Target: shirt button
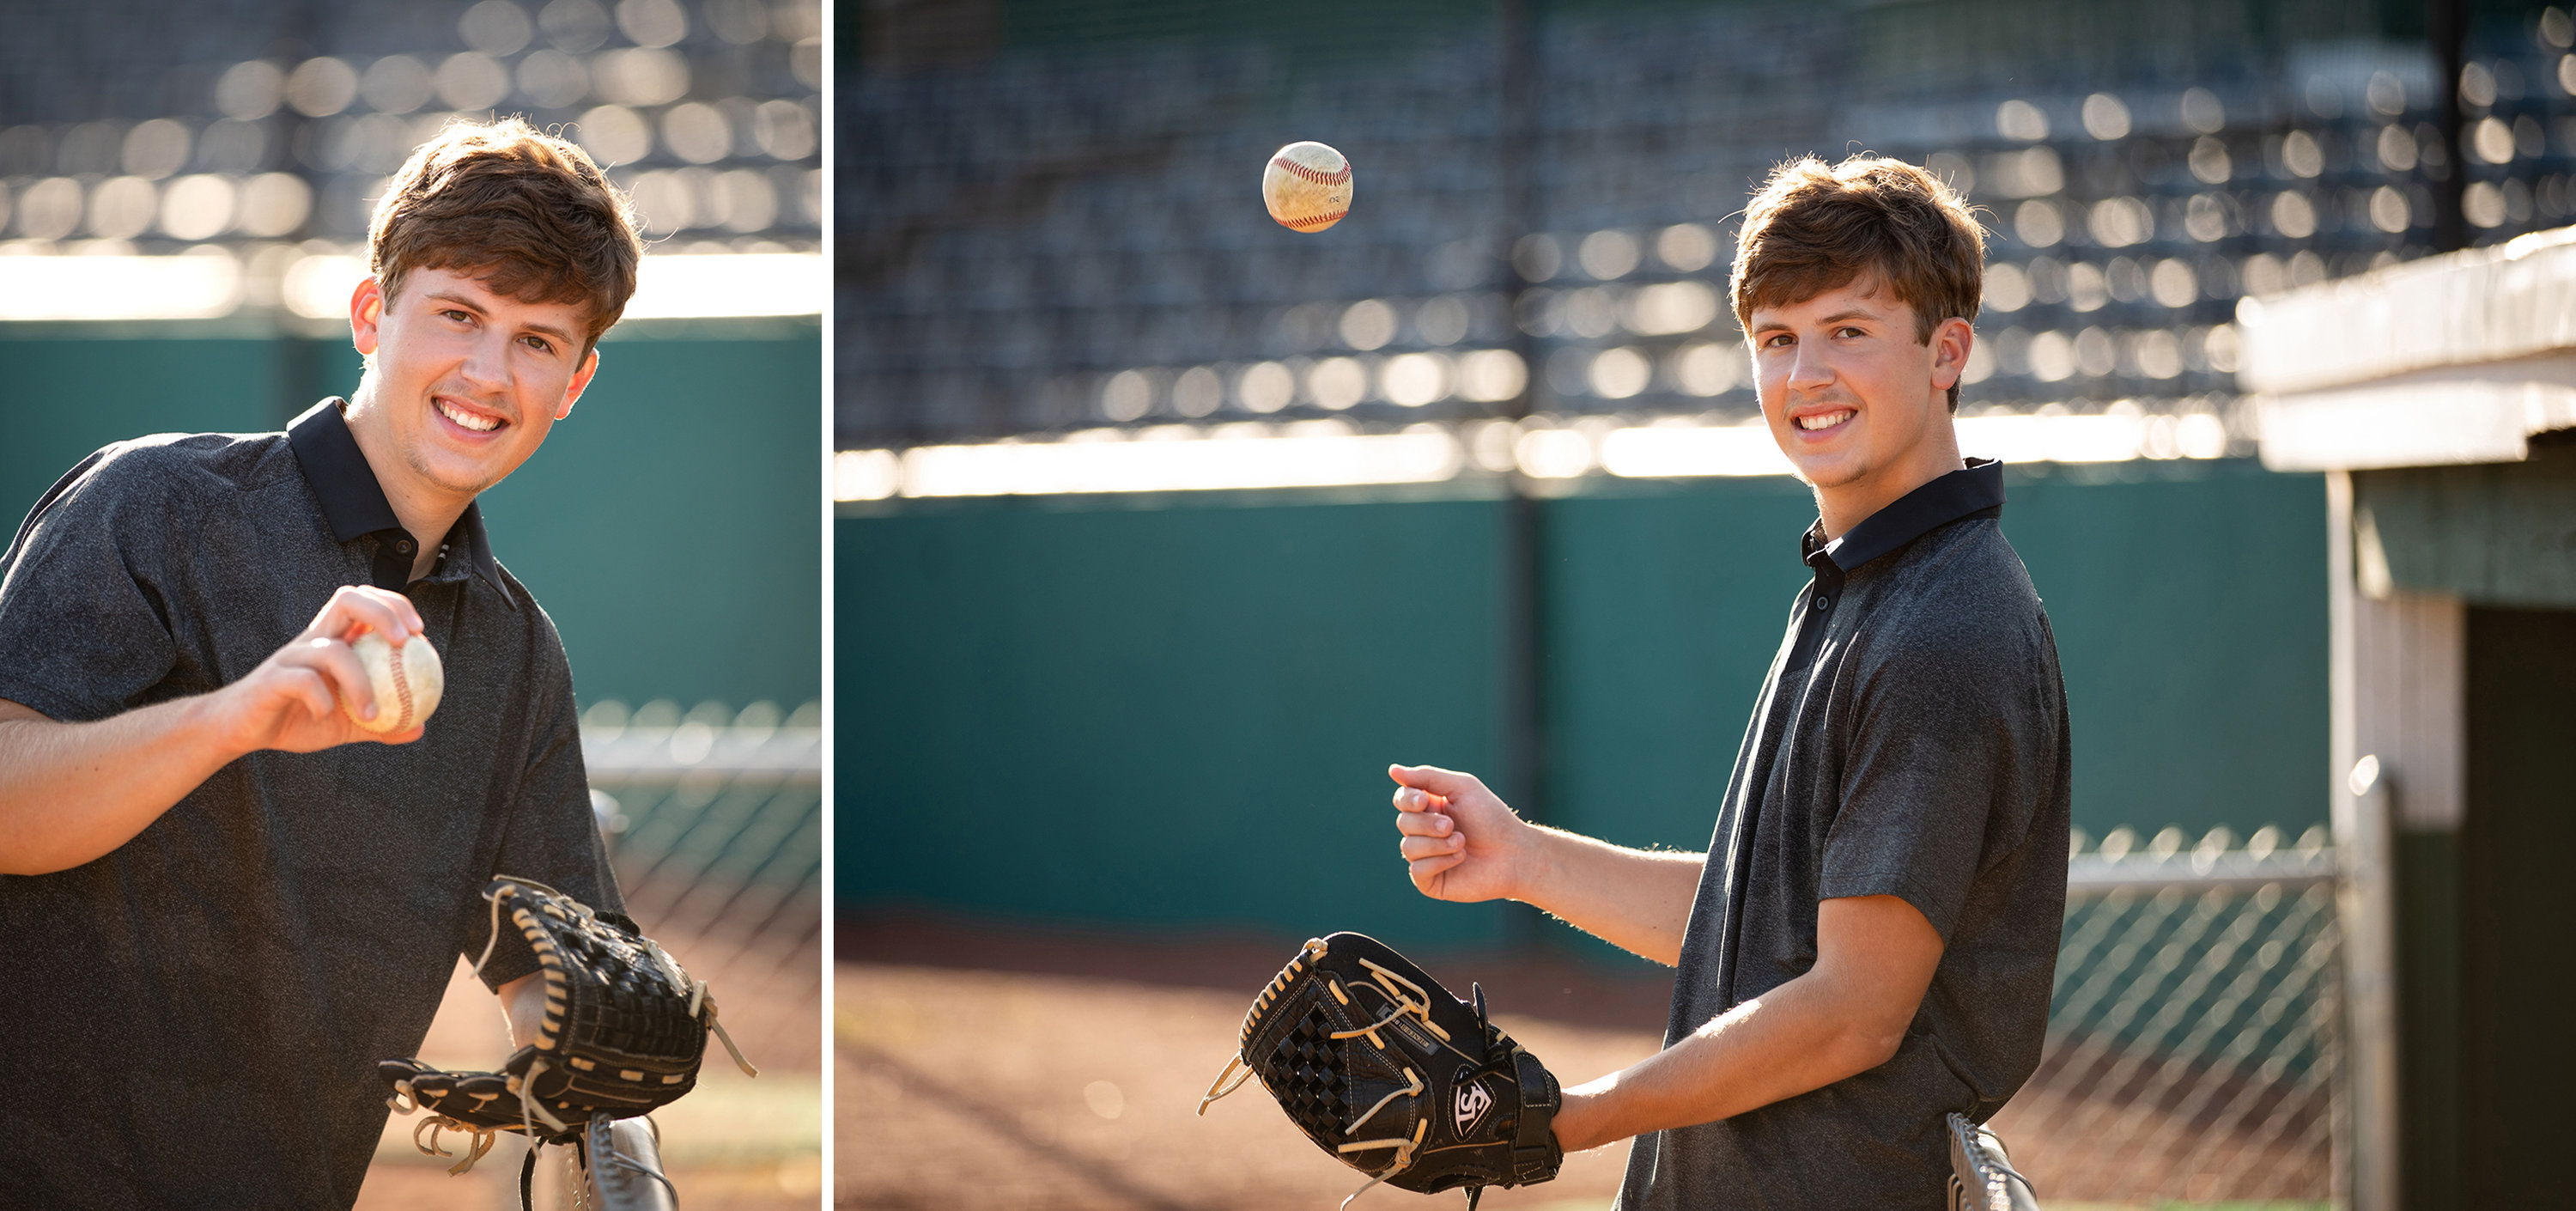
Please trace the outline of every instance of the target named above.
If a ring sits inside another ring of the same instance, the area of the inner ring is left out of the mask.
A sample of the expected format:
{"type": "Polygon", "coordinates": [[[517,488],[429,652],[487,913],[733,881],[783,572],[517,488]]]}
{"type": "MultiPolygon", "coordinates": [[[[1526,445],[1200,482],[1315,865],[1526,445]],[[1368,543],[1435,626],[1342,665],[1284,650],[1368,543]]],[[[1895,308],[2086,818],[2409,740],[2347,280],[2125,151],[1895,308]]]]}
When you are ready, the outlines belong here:
{"type": "Polygon", "coordinates": [[[1815,608],[1820,611],[1829,610],[1831,603],[1831,597],[1820,593],[1814,599],[1815,608]]]}
{"type": "Polygon", "coordinates": [[[403,554],[411,554],[414,550],[414,543],[408,539],[398,540],[395,545],[397,552],[403,554]]]}

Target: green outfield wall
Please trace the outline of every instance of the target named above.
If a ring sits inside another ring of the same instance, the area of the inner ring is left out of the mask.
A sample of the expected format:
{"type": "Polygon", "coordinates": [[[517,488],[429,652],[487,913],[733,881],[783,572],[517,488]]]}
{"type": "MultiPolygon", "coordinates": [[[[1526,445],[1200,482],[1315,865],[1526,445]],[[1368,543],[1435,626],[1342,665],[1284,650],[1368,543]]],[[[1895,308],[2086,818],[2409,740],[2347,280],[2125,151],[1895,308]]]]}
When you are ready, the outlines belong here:
{"type": "MultiPolygon", "coordinates": [[[[789,707],[819,697],[822,459],[819,324],[807,321],[623,325],[603,344],[601,368],[587,394],[532,460],[482,499],[496,554],[548,610],[566,641],[581,701],[720,700],[736,707],[765,698],[789,707]]],[[[216,326],[0,326],[0,510],[10,531],[63,471],[104,443],[160,431],[272,431],[320,397],[354,391],[361,363],[346,342],[216,326]]]]}
{"type": "MultiPolygon", "coordinates": [[[[1300,936],[1329,927],[1379,930],[1425,945],[1477,945],[1505,938],[1508,910],[1429,903],[1412,892],[1394,855],[1384,765],[1393,760],[1501,770],[1505,503],[1490,499],[1372,500],[1306,497],[1004,500],[886,505],[836,521],[838,895],[843,911],[919,910],[1172,931],[1215,929],[1300,936]]],[[[2234,463],[2129,465],[2090,478],[2013,476],[2004,524],[2046,602],[2059,640],[2074,726],[2076,823],[2087,830],[2282,826],[2293,833],[2322,821],[2327,722],[2323,488],[2318,480],[2234,463]]],[[[1804,570],[1795,547],[1813,505],[1793,482],[1761,479],[1614,485],[1542,504],[1537,545],[1546,748],[1538,810],[1551,822],[1628,843],[1704,849],[1722,787],[1804,570]]]]}

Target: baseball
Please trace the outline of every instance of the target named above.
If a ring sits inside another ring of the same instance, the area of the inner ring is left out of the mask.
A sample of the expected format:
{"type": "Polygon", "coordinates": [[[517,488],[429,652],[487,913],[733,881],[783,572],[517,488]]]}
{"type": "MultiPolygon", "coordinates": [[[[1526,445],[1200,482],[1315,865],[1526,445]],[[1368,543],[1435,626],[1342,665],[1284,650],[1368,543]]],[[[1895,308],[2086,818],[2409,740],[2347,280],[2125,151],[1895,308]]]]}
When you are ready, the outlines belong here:
{"type": "Polygon", "coordinates": [[[1274,154],[1265,170],[1261,189],[1270,215],[1282,225],[1300,232],[1318,232],[1333,226],[1347,214],[1353,192],[1352,171],[1347,159],[1334,148],[1317,142],[1301,141],[1285,145],[1274,154]]]}
{"type": "Polygon", "coordinates": [[[373,720],[362,718],[354,704],[343,700],[343,711],[363,729],[381,733],[405,732],[425,720],[437,708],[443,689],[443,670],[437,653],[424,636],[415,635],[398,648],[373,631],[362,634],[349,644],[367,672],[378,712],[373,720]]]}

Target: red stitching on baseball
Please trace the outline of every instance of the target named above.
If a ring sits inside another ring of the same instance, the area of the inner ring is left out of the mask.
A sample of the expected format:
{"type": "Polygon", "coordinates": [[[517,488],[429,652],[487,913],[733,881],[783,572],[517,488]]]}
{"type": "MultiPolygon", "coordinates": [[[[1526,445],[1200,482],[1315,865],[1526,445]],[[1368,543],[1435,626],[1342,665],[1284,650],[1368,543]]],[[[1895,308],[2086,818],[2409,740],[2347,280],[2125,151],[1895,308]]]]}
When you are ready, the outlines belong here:
{"type": "Polygon", "coordinates": [[[1347,161],[1341,170],[1329,174],[1295,162],[1284,156],[1274,158],[1274,165],[1313,183],[1330,186],[1347,182],[1351,176],[1351,169],[1347,161]]]}
{"type": "Polygon", "coordinates": [[[403,648],[399,645],[388,645],[388,665],[400,704],[401,713],[398,718],[396,730],[408,730],[411,725],[411,713],[413,709],[413,696],[403,661],[403,648]]]}
{"type": "Polygon", "coordinates": [[[1324,226],[1338,221],[1347,215],[1347,210],[1292,220],[1282,220],[1290,227],[1299,229],[1324,226]]]}

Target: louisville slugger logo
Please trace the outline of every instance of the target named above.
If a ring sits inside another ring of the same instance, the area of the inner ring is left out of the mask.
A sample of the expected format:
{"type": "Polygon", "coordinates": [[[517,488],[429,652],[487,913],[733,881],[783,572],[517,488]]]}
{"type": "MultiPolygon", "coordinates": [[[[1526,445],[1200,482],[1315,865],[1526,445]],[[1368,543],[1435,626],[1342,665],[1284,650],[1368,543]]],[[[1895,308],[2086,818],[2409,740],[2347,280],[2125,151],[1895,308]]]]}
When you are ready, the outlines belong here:
{"type": "Polygon", "coordinates": [[[1496,1099],[1481,1082],[1463,1079],[1467,1074],[1463,1069],[1460,1074],[1462,1081],[1456,1089],[1454,1100],[1455,1133],[1462,1138],[1467,1136],[1485,1112],[1491,1108],[1496,1099]]]}

